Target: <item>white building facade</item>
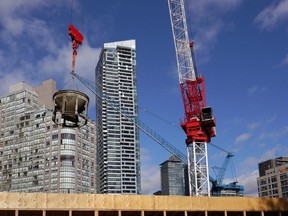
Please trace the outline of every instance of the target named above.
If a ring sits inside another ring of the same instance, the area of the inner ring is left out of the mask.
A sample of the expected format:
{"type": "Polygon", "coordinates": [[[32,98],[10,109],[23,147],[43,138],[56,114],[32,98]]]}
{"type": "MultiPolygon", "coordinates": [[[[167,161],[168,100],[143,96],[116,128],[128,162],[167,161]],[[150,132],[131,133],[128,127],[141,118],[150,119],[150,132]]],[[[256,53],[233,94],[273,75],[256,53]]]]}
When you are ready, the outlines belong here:
{"type": "MultiPolygon", "coordinates": [[[[139,129],[124,116],[97,96],[96,101],[97,137],[97,159],[99,179],[97,187],[99,193],[136,194],[140,194],[140,157],[139,134],[139,129]]],[[[96,68],[96,84],[98,89],[112,101],[114,105],[121,109],[129,118],[138,119],[137,83],[136,78],[136,49],[135,40],[130,40],[118,42],[105,43],[96,68]]]]}
{"type": "Polygon", "coordinates": [[[259,172],[259,177],[257,178],[258,192],[259,197],[267,197],[284,198],[288,198],[288,157],[277,157],[279,158],[272,159],[262,162],[258,164],[259,172]]]}

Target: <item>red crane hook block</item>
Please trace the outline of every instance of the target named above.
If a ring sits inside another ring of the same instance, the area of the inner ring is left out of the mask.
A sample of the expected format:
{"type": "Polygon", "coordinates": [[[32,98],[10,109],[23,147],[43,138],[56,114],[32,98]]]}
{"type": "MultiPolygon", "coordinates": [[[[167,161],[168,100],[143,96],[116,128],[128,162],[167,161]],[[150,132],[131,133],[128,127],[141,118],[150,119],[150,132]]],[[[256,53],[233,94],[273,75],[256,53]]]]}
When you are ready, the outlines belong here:
{"type": "Polygon", "coordinates": [[[71,38],[73,51],[72,68],[72,73],[74,73],[75,68],[75,64],[77,52],[77,49],[79,45],[82,45],[84,37],[83,36],[71,23],[68,27],[68,34],[71,38]]]}

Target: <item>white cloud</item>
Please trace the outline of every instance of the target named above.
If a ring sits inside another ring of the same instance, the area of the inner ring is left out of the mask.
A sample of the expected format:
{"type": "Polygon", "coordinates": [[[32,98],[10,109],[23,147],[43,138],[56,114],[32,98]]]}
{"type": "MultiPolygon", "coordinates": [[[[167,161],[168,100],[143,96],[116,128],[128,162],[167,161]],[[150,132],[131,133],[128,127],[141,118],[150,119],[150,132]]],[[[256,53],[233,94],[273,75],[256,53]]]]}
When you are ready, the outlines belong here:
{"type": "Polygon", "coordinates": [[[253,157],[247,157],[239,166],[239,170],[238,168],[239,173],[236,173],[240,175],[238,177],[237,175],[237,180],[239,183],[239,184],[244,186],[244,195],[247,196],[258,196],[257,181],[257,177],[259,176],[257,166],[259,162],[259,161],[257,158],[253,157]]]}
{"type": "Polygon", "coordinates": [[[244,186],[244,196],[256,197],[258,196],[257,179],[258,175],[259,177],[258,170],[253,170],[253,171],[244,175],[239,176],[237,179],[239,183],[239,184],[244,186]]]}
{"type": "Polygon", "coordinates": [[[258,196],[257,182],[258,172],[257,168],[258,161],[256,158],[252,157],[248,157],[240,164],[239,168],[236,173],[232,173],[232,174],[237,176],[231,176],[228,180],[227,178],[222,181],[226,184],[229,183],[236,181],[238,182],[238,185],[240,185],[244,187],[244,196],[254,196],[252,197],[258,196]]]}
{"type": "Polygon", "coordinates": [[[287,125],[281,126],[278,127],[280,128],[272,128],[271,130],[271,124],[273,125],[277,119],[277,115],[273,114],[269,116],[265,116],[259,119],[255,119],[251,122],[245,123],[247,122],[242,122],[242,126],[243,124],[247,125],[247,131],[244,131],[239,135],[235,138],[234,143],[237,144],[242,143],[248,140],[254,143],[254,145],[256,141],[258,147],[259,146],[266,146],[267,142],[274,143],[282,138],[284,138],[288,133],[288,129],[287,125]],[[265,143],[262,142],[264,141],[265,143]]]}
{"type": "Polygon", "coordinates": [[[274,147],[267,150],[262,156],[260,162],[272,159],[276,157],[277,157],[277,152],[279,152],[279,146],[275,145],[277,146],[274,146],[274,147]]]}
{"type": "MultiPolygon", "coordinates": [[[[70,73],[72,69],[72,48],[70,43],[66,44],[60,48],[58,48],[58,52],[54,55],[55,54],[49,54],[45,56],[37,62],[37,67],[39,71],[42,75],[47,74],[50,76],[61,77],[67,82],[71,78],[70,73]]],[[[83,45],[78,48],[78,54],[76,57],[75,68],[75,72],[84,77],[87,77],[88,80],[95,81],[95,70],[98,60],[101,48],[94,48],[90,46],[88,42],[83,45]]]]}
{"type": "Polygon", "coordinates": [[[275,144],[271,146],[262,156],[260,160],[260,162],[261,162],[275,158],[282,156],[284,156],[288,154],[288,147],[283,147],[283,145],[279,144],[275,144]]]}
{"type": "Polygon", "coordinates": [[[99,55],[101,51],[101,48],[92,48],[87,41],[83,46],[79,48],[79,52],[78,53],[76,63],[76,68],[75,70],[82,74],[84,76],[88,78],[93,81],[95,80],[95,71],[96,65],[98,61],[99,55]]]}
{"type": "Polygon", "coordinates": [[[249,131],[250,130],[254,130],[258,128],[260,125],[260,123],[258,122],[252,122],[254,123],[250,123],[248,126],[249,131]]]}
{"type": "Polygon", "coordinates": [[[141,168],[141,186],[142,194],[152,194],[157,191],[160,190],[161,190],[160,183],[160,170],[159,166],[153,165],[142,165],[141,168]]]}
{"type": "Polygon", "coordinates": [[[204,17],[207,16],[207,11],[215,13],[221,13],[233,10],[237,8],[242,2],[244,0],[209,0],[201,1],[193,0],[188,2],[188,6],[192,11],[195,16],[192,17],[196,18],[200,16],[204,17]]]}
{"type": "Polygon", "coordinates": [[[256,167],[259,161],[254,157],[247,157],[240,165],[241,169],[240,169],[242,173],[245,173],[250,172],[250,171],[255,169],[255,165],[256,167]]]}
{"type": "MultiPolygon", "coordinates": [[[[2,95],[6,93],[9,85],[21,81],[25,81],[28,83],[33,84],[37,75],[36,68],[36,63],[41,55],[45,55],[46,47],[52,47],[51,45],[55,40],[50,38],[48,32],[49,30],[45,22],[32,16],[33,11],[40,11],[45,7],[52,6],[52,4],[45,3],[45,1],[29,0],[25,1],[17,0],[14,1],[4,0],[0,2],[0,46],[3,51],[0,54],[0,79],[1,83],[5,83],[5,85],[1,85],[0,93],[2,95]],[[45,40],[46,46],[42,46],[40,50],[34,50],[38,45],[44,43],[45,40]],[[40,39],[40,34],[43,34],[40,39]]],[[[37,84],[41,83],[43,79],[37,83],[37,84]]],[[[39,75],[39,80],[42,78],[39,75]]],[[[54,49],[55,45],[53,45],[54,49]]]]}
{"type": "MultiPolygon", "coordinates": [[[[2,0],[0,3],[0,40],[0,46],[2,49],[0,52],[0,81],[5,84],[0,86],[0,95],[7,93],[8,86],[17,82],[24,81],[32,85],[39,85],[43,80],[52,78],[56,80],[58,87],[71,80],[70,74],[72,66],[72,46],[68,40],[67,32],[67,28],[61,29],[60,33],[57,29],[59,25],[52,24],[52,19],[57,17],[52,15],[60,15],[59,8],[67,5],[67,1],[63,0],[52,2],[48,1],[28,0],[23,1],[21,0],[2,0]],[[48,13],[49,19],[46,18],[48,13]]],[[[76,62],[76,72],[94,82],[94,73],[100,50],[96,48],[91,47],[86,40],[84,45],[78,49],[78,54],[76,62]]],[[[95,99],[93,94],[90,98],[95,99]]]]}
{"type": "Polygon", "coordinates": [[[265,29],[268,30],[273,28],[278,25],[281,22],[284,20],[288,20],[288,0],[281,0],[277,2],[274,1],[271,5],[270,5],[261,11],[254,20],[256,24],[258,24],[261,29],[265,29]]]}
{"type": "Polygon", "coordinates": [[[235,142],[236,144],[244,142],[248,140],[251,136],[251,134],[249,133],[244,133],[242,134],[237,137],[236,136],[235,142]]]}
{"type": "MultiPolygon", "coordinates": [[[[54,29],[49,27],[47,23],[45,21],[33,18],[29,23],[29,28],[26,29],[25,32],[31,41],[35,41],[33,44],[37,49],[51,53],[56,53],[58,52],[58,48],[60,44],[58,40],[57,34],[54,30],[54,29]]],[[[65,29],[63,29],[63,33],[65,29]]]]}
{"type": "Polygon", "coordinates": [[[143,162],[150,161],[152,159],[149,153],[149,149],[143,148],[140,149],[141,157],[141,161],[143,162]]]}
{"type": "Polygon", "coordinates": [[[288,65],[288,53],[284,59],[281,64],[286,65],[288,65]]]}
{"type": "MultiPolygon", "coordinates": [[[[6,35],[15,36],[13,37],[19,36],[27,29],[28,29],[31,18],[32,18],[31,13],[37,10],[52,8],[56,6],[63,6],[63,0],[59,1],[53,3],[53,2],[34,0],[12,0],[14,1],[8,0],[1,0],[0,3],[0,24],[3,28],[6,35]]],[[[51,10],[48,11],[51,13],[51,10]]]]}
{"type": "Polygon", "coordinates": [[[249,88],[248,87],[247,93],[248,91],[248,96],[253,96],[263,93],[265,93],[266,89],[266,87],[255,85],[253,86],[249,88]]]}
{"type": "Polygon", "coordinates": [[[274,141],[280,138],[285,137],[287,136],[288,132],[287,126],[283,126],[282,128],[277,128],[279,129],[272,131],[270,130],[267,132],[268,131],[264,131],[257,137],[261,140],[266,139],[270,139],[274,141]]]}
{"type": "Polygon", "coordinates": [[[141,186],[142,194],[152,194],[157,191],[162,189],[160,187],[161,182],[160,177],[160,168],[158,165],[154,165],[150,164],[153,159],[150,154],[149,149],[145,148],[141,148],[140,150],[141,156],[141,186]]]}
{"type": "Polygon", "coordinates": [[[2,76],[1,75],[0,83],[1,81],[0,89],[0,93],[4,92],[8,92],[9,87],[12,83],[13,84],[26,80],[25,75],[20,71],[15,71],[12,73],[8,73],[2,76]]]}

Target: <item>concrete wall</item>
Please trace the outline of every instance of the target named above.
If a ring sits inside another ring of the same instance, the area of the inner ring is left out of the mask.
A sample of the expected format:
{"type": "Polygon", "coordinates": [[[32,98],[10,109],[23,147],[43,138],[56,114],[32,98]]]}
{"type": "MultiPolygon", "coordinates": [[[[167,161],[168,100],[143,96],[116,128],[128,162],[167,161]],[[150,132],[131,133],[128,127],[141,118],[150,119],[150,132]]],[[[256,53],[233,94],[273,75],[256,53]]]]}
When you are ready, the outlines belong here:
{"type": "Polygon", "coordinates": [[[56,82],[57,81],[49,79],[51,80],[46,80],[42,82],[42,84],[36,87],[34,87],[34,90],[38,93],[39,97],[39,103],[40,105],[44,105],[47,109],[53,110],[54,106],[53,96],[56,91],[56,82]]]}
{"type": "Polygon", "coordinates": [[[67,194],[23,193],[12,193],[2,192],[0,195],[0,216],[63,216],[61,215],[70,216],[147,216],[153,215],[160,216],[236,216],[288,216],[288,199],[270,198],[225,197],[218,198],[214,197],[196,197],[174,196],[154,196],[132,195],[111,195],[89,194],[67,194]]]}

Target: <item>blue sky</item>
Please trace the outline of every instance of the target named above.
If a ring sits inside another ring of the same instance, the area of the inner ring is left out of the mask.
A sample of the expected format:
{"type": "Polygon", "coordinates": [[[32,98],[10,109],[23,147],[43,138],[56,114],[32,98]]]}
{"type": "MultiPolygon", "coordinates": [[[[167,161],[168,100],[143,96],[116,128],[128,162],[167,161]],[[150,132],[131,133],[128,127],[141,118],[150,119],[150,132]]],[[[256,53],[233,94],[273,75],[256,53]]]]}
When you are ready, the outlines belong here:
{"type": "MultiPolygon", "coordinates": [[[[76,72],[90,80],[94,80],[94,72],[98,59],[99,53],[105,42],[135,39],[137,52],[137,67],[138,93],[140,120],[147,125],[185,154],[185,135],[179,127],[179,120],[184,117],[184,113],[178,80],[175,53],[170,22],[167,0],[148,0],[144,1],[126,0],[91,0],[73,1],[72,16],[71,15],[71,0],[44,1],[34,0],[0,0],[0,95],[7,93],[9,85],[23,80],[34,86],[39,85],[43,81],[51,78],[56,80],[58,89],[64,89],[75,85],[70,78],[72,49],[67,34],[67,27],[70,21],[85,35],[84,44],[79,48],[76,64],[76,72]]],[[[198,69],[205,77],[207,104],[213,107],[217,122],[217,134],[212,143],[234,153],[233,162],[239,183],[245,185],[245,196],[257,196],[256,179],[258,175],[257,164],[267,159],[288,155],[287,139],[288,131],[287,115],[288,41],[288,0],[254,0],[187,0],[186,4],[188,23],[190,30],[190,38],[196,42],[195,50],[198,69]]],[[[159,165],[171,155],[147,136],[141,133],[142,194],[150,194],[160,189],[160,178],[159,165]]],[[[208,150],[209,166],[221,166],[227,154],[209,145],[208,150]]],[[[80,90],[88,94],[92,100],[90,104],[90,117],[95,116],[94,96],[78,83],[80,90]]],[[[227,169],[227,181],[232,178],[227,169]]],[[[211,168],[209,174],[214,175],[211,168]]]]}

